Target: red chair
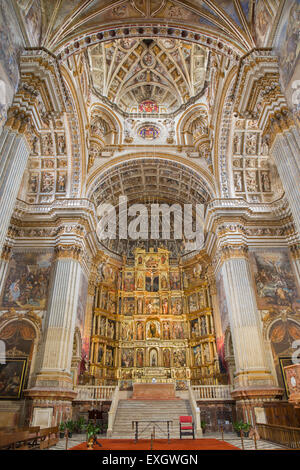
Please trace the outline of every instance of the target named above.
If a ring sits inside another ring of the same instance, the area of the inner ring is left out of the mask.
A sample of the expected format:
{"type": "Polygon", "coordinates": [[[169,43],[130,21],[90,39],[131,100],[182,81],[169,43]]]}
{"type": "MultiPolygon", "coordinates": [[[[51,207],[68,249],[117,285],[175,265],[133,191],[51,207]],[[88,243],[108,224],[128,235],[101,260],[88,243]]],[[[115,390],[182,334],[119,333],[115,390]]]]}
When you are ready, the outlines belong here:
{"type": "Polygon", "coordinates": [[[192,416],[181,416],[179,417],[180,433],[180,439],[182,439],[182,436],[192,435],[193,437],[193,439],[195,439],[194,426],[193,419],[192,421],[192,416]]]}

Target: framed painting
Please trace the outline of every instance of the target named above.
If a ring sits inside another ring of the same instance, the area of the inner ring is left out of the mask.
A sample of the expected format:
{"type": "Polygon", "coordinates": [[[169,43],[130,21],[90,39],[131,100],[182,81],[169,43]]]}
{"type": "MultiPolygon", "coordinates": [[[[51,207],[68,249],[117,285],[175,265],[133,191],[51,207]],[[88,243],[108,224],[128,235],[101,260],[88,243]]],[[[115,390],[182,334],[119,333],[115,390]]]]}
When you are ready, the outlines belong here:
{"type": "Polygon", "coordinates": [[[26,374],[27,366],[27,358],[7,358],[4,364],[0,364],[0,399],[5,400],[17,400],[21,398],[26,374]]]}
{"type": "Polygon", "coordinates": [[[283,382],[286,396],[289,397],[289,391],[286,374],[284,369],[285,367],[293,364],[292,359],[291,357],[287,356],[282,356],[284,357],[279,357],[279,364],[283,382]]]}

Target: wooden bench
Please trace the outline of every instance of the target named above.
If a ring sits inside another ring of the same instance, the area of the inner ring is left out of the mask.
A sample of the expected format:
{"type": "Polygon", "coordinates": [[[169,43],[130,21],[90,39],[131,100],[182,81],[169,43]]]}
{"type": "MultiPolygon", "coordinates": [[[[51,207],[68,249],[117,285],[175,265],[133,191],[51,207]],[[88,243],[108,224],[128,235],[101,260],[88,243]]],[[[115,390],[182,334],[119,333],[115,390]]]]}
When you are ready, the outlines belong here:
{"type": "Polygon", "coordinates": [[[2,432],[0,435],[0,449],[13,450],[27,450],[37,446],[41,449],[45,449],[57,444],[59,440],[58,436],[59,432],[58,426],[54,427],[40,429],[40,427],[30,427],[18,428],[18,430],[14,432],[2,432]]]}
{"type": "Polygon", "coordinates": [[[57,444],[59,442],[59,438],[58,433],[59,435],[59,430],[58,426],[54,427],[53,427],[41,429],[38,436],[39,444],[40,449],[45,449],[57,444]]]}
{"type": "Polygon", "coordinates": [[[31,443],[36,439],[36,438],[35,434],[34,436],[30,435],[29,431],[21,431],[17,432],[5,434],[0,435],[0,449],[13,450],[28,450],[31,443]]]}

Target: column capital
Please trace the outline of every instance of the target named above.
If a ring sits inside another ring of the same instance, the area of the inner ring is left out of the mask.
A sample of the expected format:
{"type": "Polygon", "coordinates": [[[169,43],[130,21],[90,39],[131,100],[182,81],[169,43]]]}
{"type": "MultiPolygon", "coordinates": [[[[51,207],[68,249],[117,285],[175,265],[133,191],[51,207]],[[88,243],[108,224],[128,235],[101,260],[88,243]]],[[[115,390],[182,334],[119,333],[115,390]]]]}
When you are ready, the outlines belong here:
{"type": "Polygon", "coordinates": [[[293,259],[296,260],[300,259],[300,244],[295,244],[291,246],[290,247],[290,252],[293,259]]]}
{"type": "Polygon", "coordinates": [[[70,245],[64,244],[60,244],[55,247],[54,252],[54,258],[55,260],[68,259],[72,259],[80,262],[82,259],[83,254],[83,250],[81,246],[76,244],[70,245]]]}
{"type": "Polygon", "coordinates": [[[11,247],[8,245],[4,245],[0,256],[0,259],[4,261],[9,261],[11,257],[12,253],[12,247],[11,247]]]}
{"type": "Polygon", "coordinates": [[[248,260],[248,246],[244,244],[240,244],[242,245],[226,245],[219,248],[216,253],[213,262],[214,266],[218,265],[218,264],[222,265],[226,260],[233,259],[243,259],[248,260]]]}
{"type": "Polygon", "coordinates": [[[263,136],[268,139],[268,144],[270,148],[273,146],[275,139],[278,135],[282,135],[285,132],[296,126],[293,116],[288,110],[286,105],[279,110],[275,113],[270,113],[267,120],[263,136]]]}
{"type": "Polygon", "coordinates": [[[24,136],[27,132],[31,122],[31,119],[29,114],[22,111],[15,107],[12,107],[8,112],[8,118],[5,124],[5,127],[11,131],[14,132],[18,133],[24,136]]]}

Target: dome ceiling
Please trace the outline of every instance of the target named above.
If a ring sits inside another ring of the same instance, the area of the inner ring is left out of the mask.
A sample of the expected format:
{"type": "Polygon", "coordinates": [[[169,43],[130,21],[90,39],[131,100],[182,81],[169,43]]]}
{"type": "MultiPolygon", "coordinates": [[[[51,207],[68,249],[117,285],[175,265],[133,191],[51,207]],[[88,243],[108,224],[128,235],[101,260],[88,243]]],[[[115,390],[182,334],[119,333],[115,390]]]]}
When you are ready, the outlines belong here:
{"type": "Polygon", "coordinates": [[[170,39],[131,39],[127,38],[106,43],[101,43],[89,48],[88,52],[93,86],[96,93],[107,98],[126,112],[137,112],[139,104],[146,100],[152,100],[156,102],[160,112],[174,112],[183,104],[200,93],[204,88],[208,58],[208,50],[196,44],[190,44],[182,40],[170,39]]]}

